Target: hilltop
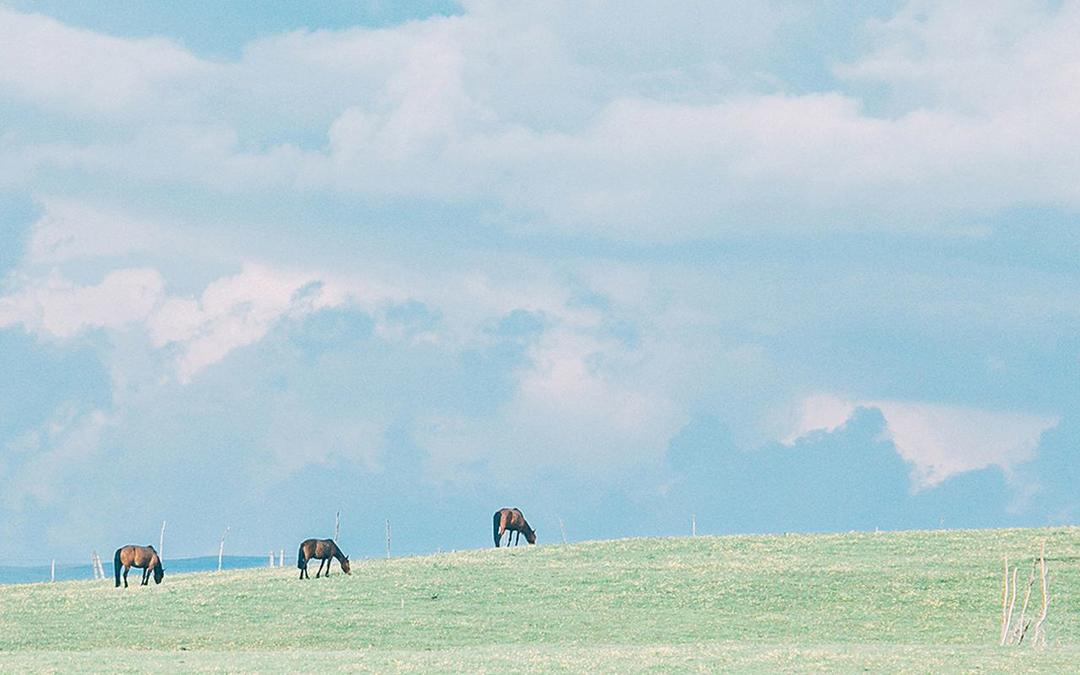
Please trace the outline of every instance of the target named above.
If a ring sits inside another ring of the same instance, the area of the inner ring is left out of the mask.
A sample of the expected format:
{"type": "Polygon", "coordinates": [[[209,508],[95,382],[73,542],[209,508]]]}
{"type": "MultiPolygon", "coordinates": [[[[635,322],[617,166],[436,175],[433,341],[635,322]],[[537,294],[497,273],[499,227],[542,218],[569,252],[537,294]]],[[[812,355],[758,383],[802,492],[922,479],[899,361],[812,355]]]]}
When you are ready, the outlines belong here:
{"type": "Polygon", "coordinates": [[[166,575],[163,585],[116,590],[109,581],[0,586],[0,670],[36,669],[277,670],[318,669],[524,670],[627,671],[655,668],[839,669],[1063,669],[1080,661],[1080,529],[1034,529],[635,539],[469,551],[387,560],[354,561],[353,574],[300,582],[295,568],[166,575]],[[1028,561],[1045,540],[1050,568],[1052,601],[1046,650],[998,647],[1002,556],[1028,561]]]}

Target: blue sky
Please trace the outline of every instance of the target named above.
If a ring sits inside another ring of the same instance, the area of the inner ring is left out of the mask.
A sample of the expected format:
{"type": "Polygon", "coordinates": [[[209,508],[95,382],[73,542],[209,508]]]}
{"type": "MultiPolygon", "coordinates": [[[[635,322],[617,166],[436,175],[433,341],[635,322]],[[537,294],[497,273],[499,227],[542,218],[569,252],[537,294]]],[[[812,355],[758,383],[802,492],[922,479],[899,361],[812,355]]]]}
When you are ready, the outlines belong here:
{"type": "Polygon", "coordinates": [[[546,542],[558,541],[560,518],[570,539],[684,533],[694,512],[700,531],[711,533],[1073,523],[1080,515],[1080,459],[1080,191],[1079,3],[836,2],[528,3],[476,2],[332,2],[301,10],[293,3],[119,3],[91,12],[77,2],[0,2],[0,561],[15,562],[33,541],[50,557],[75,560],[122,543],[153,540],[165,518],[173,555],[211,553],[226,525],[235,551],[256,553],[331,532],[335,510],[343,513],[342,546],[354,555],[379,555],[387,517],[401,553],[488,545],[491,511],[520,505],[546,542]]]}

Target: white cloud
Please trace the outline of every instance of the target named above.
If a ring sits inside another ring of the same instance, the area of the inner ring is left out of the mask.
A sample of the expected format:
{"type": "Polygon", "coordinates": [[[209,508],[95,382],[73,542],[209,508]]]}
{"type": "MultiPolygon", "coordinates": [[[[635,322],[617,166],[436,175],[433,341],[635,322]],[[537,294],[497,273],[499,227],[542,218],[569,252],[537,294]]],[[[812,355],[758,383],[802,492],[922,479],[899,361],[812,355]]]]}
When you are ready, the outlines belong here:
{"type": "Polygon", "coordinates": [[[885,436],[892,441],[901,456],[915,465],[918,472],[916,478],[922,486],[933,485],[956,473],[997,465],[1006,468],[1030,459],[1042,433],[1054,427],[1059,422],[1059,417],[1009,411],[995,411],[963,406],[921,402],[876,400],[852,400],[826,393],[805,397],[797,407],[794,428],[783,441],[789,444],[814,431],[831,432],[844,425],[858,407],[878,409],[885,420],[885,436]]]}
{"type": "Polygon", "coordinates": [[[45,279],[19,278],[9,283],[16,289],[0,298],[0,328],[21,325],[28,331],[62,340],[70,339],[85,331],[98,328],[120,330],[138,326],[146,331],[154,347],[178,346],[179,352],[175,366],[178,378],[185,383],[203,369],[218,362],[235,349],[260,341],[275,323],[287,316],[303,316],[327,307],[338,306],[355,297],[343,287],[322,280],[318,275],[285,271],[248,263],[240,273],[210,282],[198,299],[167,295],[164,278],[157,270],[144,268],[109,271],[98,285],[78,285],[54,273],[45,279]]]}
{"type": "Polygon", "coordinates": [[[85,330],[97,328],[122,328],[130,324],[146,320],[164,298],[164,280],[156,270],[143,268],[112,270],[98,285],[80,286],[54,274],[46,279],[25,280],[25,285],[9,295],[0,297],[0,328],[22,324],[28,331],[37,332],[61,339],[71,338],[85,330]]]}
{"type": "Polygon", "coordinates": [[[5,89],[34,102],[82,111],[128,116],[145,105],[159,109],[180,97],[176,87],[179,82],[209,75],[213,68],[170,41],[162,38],[140,39],[118,38],[68,26],[45,16],[19,13],[0,7],[0,90],[5,89]]]}
{"type": "Polygon", "coordinates": [[[646,241],[741,235],[748,230],[890,230],[957,233],[949,221],[961,213],[969,221],[1011,204],[1050,201],[1073,207],[1080,205],[1080,190],[1069,177],[1080,171],[1080,111],[1073,64],[1080,61],[1075,39],[1080,13],[1072,2],[1052,11],[1018,2],[989,12],[951,10],[947,4],[917,2],[872,29],[869,49],[836,71],[854,85],[868,81],[916,101],[889,118],[871,115],[853,90],[790,94],[715,86],[705,71],[741,62],[738,50],[691,41],[678,47],[681,61],[648,52],[658,32],[698,34],[711,25],[739,40],[775,45],[777,31],[802,15],[792,9],[717,7],[693,21],[692,11],[659,20],[646,5],[630,10],[531,8],[526,22],[520,10],[500,4],[469,4],[465,16],[433,19],[380,30],[300,31],[253,41],[238,62],[209,67],[170,43],[112,38],[65,27],[47,18],[5,13],[21,31],[37,30],[37,54],[79,52],[38,65],[11,61],[8,84],[40,101],[71,95],[77,109],[122,106],[135,117],[112,141],[41,146],[10,137],[4,172],[9,181],[58,164],[69,171],[106,172],[136,182],[193,183],[214,191],[306,191],[482,202],[520,226],[646,241]],[[620,37],[609,51],[585,48],[575,38],[592,21],[620,37]],[[704,95],[686,98],[653,86],[673,67],[704,95]],[[83,65],[115,74],[94,87],[71,87],[83,65]],[[546,69],[521,68],[520,59],[502,58],[525,46],[543,55],[546,69]],[[281,138],[296,128],[328,138],[325,148],[281,138]],[[139,110],[130,101],[160,99],[174,100],[179,111],[139,110]],[[159,88],[184,77],[184,96],[162,96],[159,88]],[[543,101],[557,112],[530,115],[522,101],[543,101]],[[647,28],[652,40],[634,37],[647,28]]]}
{"type": "Polygon", "coordinates": [[[168,303],[150,321],[150,336],[156,347],[179,342],[183,351],[178,364],[178,373],[181,381],[187,381],[198,372],[222,359],[233,350],[260,341],[275,323],[285,316],[292,314],[297,316],[341,304],[346,296],[324,287],[316,276],[292,274],[256,265],[249,264],[237,275],[216,280],[207,286],[198,302],[187,299],[175,299],[168,303]]]}
{"type": "Polygon", "coordinates": [[[526,479],[550,468],[602,480],[618,481],[626,472],[661,462],[670,439],[686,421],[686,416],[666,394],[650,386],[640,369],[621,369],[627,363],[605,363],[605,359],[618,360],[623,349],[572,330],[549,330],[531,353],[531,365],[519,372],[514,395],[491,418],[433,418],[422,421],[414,431],[418,441],[431,453],[429,473],[440,480],[475,480],[475,462],[482,461],[508,480],[526,479]]]}
{"type": "Polygon", "coordinates": [[[43,213],[31,229],[28,249],[23,261],[24,265],[56,265],[75,260],[161,252],[167,250],[175,252],[180,241],[175,232],[146,221],[135,219],[126,214],[93,207],[81,202],[61,199],[43,199],[42,203],[43,213]]]}

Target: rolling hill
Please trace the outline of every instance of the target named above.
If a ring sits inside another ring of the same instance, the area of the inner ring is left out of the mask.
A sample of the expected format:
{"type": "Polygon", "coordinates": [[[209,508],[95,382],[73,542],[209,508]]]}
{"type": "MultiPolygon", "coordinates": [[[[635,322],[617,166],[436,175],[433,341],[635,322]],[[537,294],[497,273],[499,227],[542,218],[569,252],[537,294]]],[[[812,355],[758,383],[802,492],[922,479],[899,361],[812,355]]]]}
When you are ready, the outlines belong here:
{"type": "Polygon", "coordinates": [[[299,582],[295,568],[258,569],[199,574],[167,574],[163,585],[115,590],[109,583],[86,581],[0,586],[0,671],[35,670],[295,671],[300,670],[540,671],[751,670],[1025,670],[1060,671],[1080,664],[1080,528],[1056,528],[636,539],[455,552],[421,557],[354,561],[352,573],[299,582]],[[1042,542],[1046,545],[1051,595],[1046,648],[999,646],[1002,556],[1020,564],[1023,581],[1042,542]]]}

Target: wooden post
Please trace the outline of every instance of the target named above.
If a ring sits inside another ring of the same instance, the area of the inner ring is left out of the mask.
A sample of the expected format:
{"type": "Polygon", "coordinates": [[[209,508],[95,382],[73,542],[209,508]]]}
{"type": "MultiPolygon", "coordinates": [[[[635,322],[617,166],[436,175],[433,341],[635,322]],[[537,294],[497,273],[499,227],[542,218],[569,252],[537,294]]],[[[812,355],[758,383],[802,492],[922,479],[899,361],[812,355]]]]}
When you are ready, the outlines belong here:
{"type": "Polygon", "coordinates": [[[691,514],[691,536],[696,538],[696,518],[695,514],[691,514]]]}
{"type": "Polygon", "coordinates": [[[1033,566],[1026,589],[1021,612],[1019,619],[1010,637],[1010,641],[1014,644],[1020,644],[1024,639],[1031,622],[1026,619],[1026,613],[1035,579],[1035,573],[1037,564],[1037,560],[1033,560],[1033,566]]]}
{"type": "Polygon", "coordinates": [[[166,525],[166,521],[164,519],[162,523],[159,539],[158,557],[161,562],[164,563],[163,550],[164,552],[163,544],[166,525]]]}
{"type": "Polygon", "coordinates": [[[389,519],[386,519],[385,523],[386,545],[386,557],[389,559],[391,556],[391,525],[389,519]]]}
{"type": "Polygon", "coordinates": [[[1001,618],[1000,645],[1005,645],[1006,643],[1008,628],[1008,607],[1009,585],[1009,572],[1008,557],[1004,556],[1004,563],[1003,592],[1001,618]]]}
{"type": "Polygon", "coordinates": [[[224,542],[227,534],[230,528],[226,527],[225,531],[224,531],[220,541],[219,550],[218,566],[217,571],[222,572],[223,554],[224,542]]]}
{"type": "Polygon", "coordinates": [[[1046,645],[1046,639],[1045,632],[1043,627],[1047,617],[1049,601],[1050,597],[1048,587],[1047,568],[1045,558],[1045,542],[1043,542],[1040,551],[1039,566],[1041,582],[1041,588],[1042,606],[1040,616],[1034,627],[1034,633],[1032,641],[1033,646],[1046,645]]]}
{"type": "Polygon", "coordinates": [[[560,516],[557,516],[560,528],[561,535],[563,544],[567,544],[567,538],[563,520],[560,516]]]}
{"type": "Polygon", "coordinates": [[[100,579],[105,579],[105,576],[100,556],[97,554],[96,550],[92,550],[92,567],[93,577],[95,580],[100,579]]]}
{"type": "Polygon", "coordinates": [[[55,582],[55,559],[52,559],[51,568],[51,582],[55,582]]]}
{"type": "Polygon", "coordinates": [[[335,519],[334,535],[333,539],[335,543],[339,540],[340,526],[340,510],[336,512],[335,519]]]}
{"type": "Polygon", "coordinates": [[[279,553],[279,566],[283,568],[284,568],[284,550],[280,548],[279,553]]]}
{"type": "Polygon", "coordinates": [[[267,565],[271,568],[275,567],[275,558],[273,553],[272,550],[269,553],[269,565],[267,565]]]}

